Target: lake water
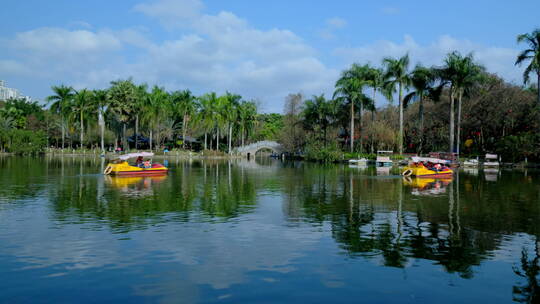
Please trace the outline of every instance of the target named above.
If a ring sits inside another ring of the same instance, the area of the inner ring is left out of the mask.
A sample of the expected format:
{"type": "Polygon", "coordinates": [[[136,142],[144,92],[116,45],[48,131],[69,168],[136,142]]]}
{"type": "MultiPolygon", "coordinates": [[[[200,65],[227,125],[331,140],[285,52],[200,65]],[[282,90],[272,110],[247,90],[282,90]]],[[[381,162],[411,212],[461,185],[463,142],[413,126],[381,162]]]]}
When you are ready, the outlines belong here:
{"type": "Polygon", "coordinates": [[[540,173],[533,171],[463,172],[449,180],[405,180],[384,168],[351,168],[345,165],[324,166],[299,162],[284,163],[267,159],[235,161],[190,161],[168,160],[169,175],[161,177],[116,178],[101,175],[104,165],[100,158],[30,158],[0,157],[0,303],[11,303],[359,303],[504,303],[519,301],[539,302],[540,173]]]}

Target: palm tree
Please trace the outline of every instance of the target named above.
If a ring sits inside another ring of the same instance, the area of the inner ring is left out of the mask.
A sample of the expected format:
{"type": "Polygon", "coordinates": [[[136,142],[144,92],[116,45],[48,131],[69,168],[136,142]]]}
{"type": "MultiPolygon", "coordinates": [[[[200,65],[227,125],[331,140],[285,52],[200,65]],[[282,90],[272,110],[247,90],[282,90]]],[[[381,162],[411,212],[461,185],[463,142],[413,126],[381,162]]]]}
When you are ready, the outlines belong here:
{"type": "Polygon", "coordinates": [[[240,95],[234,94],[227,92],[224,98],[224,102],[222,112],[228,127],[228,153],[231,154],[232,152],[232,133],[233,127],[238,117],[238,109],[240,102],[242,98],[240,95]]]}
{"type": "Polygon", "coordinates": [[[128,150],[129,146],[127,142],[127,125],[132,118],[135,104],[137,100],[137,89],[131,79],[126,80],[112,81],[110,89],[108,91],[107,97],[110,101],[111,110],[116,116],[118,120],[122,125],[122,142],[124,151],[128,150]]]}
{"type": "Polygon", "coordinates": [[[103,155],[105,152],[104,141],[105,125],[105,121],[104,116],[109,104],[107,97],[107,90],[94,90],[93,94],[94,98],[93,102],[94,102],[96,108],[98,113],[98,124],[100,128],[100,146],[103,155]]]}
{"type": "Polygon", "coordinates": [[[257,106],[255,102],[251,101],[244,101],[239,104],[238,110],[238,121],[240,125],[241,139],[241,146],[244,146],[245,142],[246,130],[249,136],[254,127],[256,120],[257,110],[257,106]]]}
{"type": "Polygon", "coordinates": [[[365,66],[360,67],[354,63],[351,69],[343,71],[335,86],[336,87],[333,98],[342,103],[350,105],[350,151],[354,152],[354,130],[355,126],[354,122],[356,114],[354,108],[355,102],[361,106],[365,103],[367,98],[363,93],[363,87],[369,82],[365,76],[365,66]]]}
{"type": "Polygon", "coordinates": [[[208,147],[207,142],[208,133],[215,127],[215,115],[216,113],[214,109],[218,98],[215,92],[210,92],[212,93],[207,93],[202,96],[198,98],[200,105],[200,110],[199,114],[200,118],[201,126],[204,132],[204,147],[205,151],[208,147]]]}
{"type": "Polygon", "coordinates": [[[146,123],[148,127],[149,131],[149,138],[150,150],[154,149],[153,148],[154,134],[158,135],[157,136],[157,144],[159,145],[161,140],[161,136],[160,132],[155,133],[159,126],[159,122],[167,118],[167,108],[169,105],[169,95],[164,89],[154,85],[151,92],[147,96],[144,110],[143,119],[146,123]]]}
{"type": "Polygon", "coordinates": [[[46,98],[47,102],[52,103],[51,107],[51,111],[60,115],[62,119],[61,125],[62,139],[62,150],[65,146],[65,122],[69,107],[74,95],[74,91],[72,87],[63,85],[59,86],[52,86],[52,88],[54,95],[49,96],[46,98]]]}
{"type": "Polygon", "coordinates": [[[524,82],[526,85],[529,81],[529,75],[534,72],[536,73],[537,77],[537,95],[537,101],[540,105],[540,29],[536,29],[531,33],[529,33],[518,35],[517,40],[518,43],[524,42],[528,44],[529,48],[522,51],[518,56],[515,63],[516,65],[520,65],[525,62],[530,61],[523,74],[524,82]]]}
{"type": "Polygon", "coordinates": [[[466,91],[480,81],[484,71],[484,68],[480,65],[476,64],[472,54],[468,54],[467,56],[462,56],[459,52],[455,51],[449,54],[448,54],[445,60],[445,66],[438,72],[443,82],[442,86],[446,83],[450,84],[450,88],[449,92],[450,96],[450,152],[454,152],[454,137],[455,121],[454,123],[455,98],[458,97],[458,122],[456,151],[459,155],[460,140],[461,108],[462,98],[466,91]]]}
{"type": "MultiPolygon", "coordinates": [[[[147,84],[143,83],[143,84],[137,86],[136,88],[136,92],[137,96],[134,106],[137,109],[141,109],[145,108],[145,104],[148,99],[147,84]]],[[[135,149],[138,150],[139,144],[138,142],[139,138],[139,128],[140,116],[140,111],[134,111],[135,113],[135,149]]]]}
{"type": "Polygon", "coordinates": [[[331,116],[332,116],[333,106],[330,101],[326,101],[324,94],[318,96],[314,95],[311,99],[305,101],[303,110],[304,124],[305,128],[310,129],[316,131],[317,127],[321,128],[323,132],[323,141],[326,148],[327,130],[332,120],[331,116]]]}
{"type": "Polygon", "coordinates": [[[73,117],[77,117],[79,121],[80,125],[80,147],[82,151],[84,142],[84,114],[91,111],[93,107],[92,101],[93,99],[92,91],[86,89],[82,89],[75,94],[73,101],[73,105],[71,108],[73,117]]]}
{"type": "Polygon", "coordinates": [[[399,101],[399,139],[398,137],[399,153],[402,154],[403,152],[403,89],[407,89],[410,84],[410,77],[408,72],[409,62],[409,57],[407,53],[406,55],[400,58],[396,59],[387,57],[383,59],[383,64],[386,68],[384,76],[385,82],[385,87],[392,92],[396,92],[396,86],[397,86],[399,101]]]}
{"type": "Polygon", "coordinates": [[[423,142],[423,135],[424,127],[423,129],[424,119],[424,99],[429,95],[434,93],[435,87],[436,76],[433,70],[418,64],[412,72],[411,75],[411,82],[412,86],[415,90],[410,93],[404,97],[403,103],[405,108],[413,99],[418,100],[419,104],[419,130],[420,144],[418,150],[421,154],[423,142]]]}
{"type": "Polygon", "coordinates": [[[192,94],[190,90],[175,91],[171,96],[175,109],[173,110],[177,113],[182,115],[182,148],[186,149],[185,148],[186,136],[189,122],[195,113],[197,108],[197,105],[195,101],[196,97],[192,94]]]}

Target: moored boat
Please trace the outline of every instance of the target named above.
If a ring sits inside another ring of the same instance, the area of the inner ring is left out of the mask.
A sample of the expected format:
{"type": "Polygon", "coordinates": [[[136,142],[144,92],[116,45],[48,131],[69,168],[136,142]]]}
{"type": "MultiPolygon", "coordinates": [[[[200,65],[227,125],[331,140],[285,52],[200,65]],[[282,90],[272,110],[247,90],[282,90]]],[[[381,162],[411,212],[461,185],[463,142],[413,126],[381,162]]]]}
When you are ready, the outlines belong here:
{"type": "Polygon", "coordinates": [[[158,163],[153,163],[148,159],[144,160],[145,157],[148,158],[154,155],[153,153],[149,152],[140,152],[138,153],[131,153],[120,156],[114,159],[108,164],[103,173],[107,175],[158,175],[167,174],[168,168],[158,163]],[[127,160],[135,158],[138,160],[135,165],[129,164],[127,160]]]}
{"type": "Polygon", "coordinates": [[[412,159],[408,166],[404,167],[402,171],[402,175],[406,176],[427,177],[436,178],[440,177],[440,178],[452,176],[453,170],[448,166],[451,161],[434,158],[424,157],[412,157],[412,159]]]}
{"type": "Polygon", "coordinates": [[[381,167],[392,166],[393,164],[392,160],[390,159],[390,155],[394,154],[393,153],[393,151],[377,151],[376,165],[381,167]]]}

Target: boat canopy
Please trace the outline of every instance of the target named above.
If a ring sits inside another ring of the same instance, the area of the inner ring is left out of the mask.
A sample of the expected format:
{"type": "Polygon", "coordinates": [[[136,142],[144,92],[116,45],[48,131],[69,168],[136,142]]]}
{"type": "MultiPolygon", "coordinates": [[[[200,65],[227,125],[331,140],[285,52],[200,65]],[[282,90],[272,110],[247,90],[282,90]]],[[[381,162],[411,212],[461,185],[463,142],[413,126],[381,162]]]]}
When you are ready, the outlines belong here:
{"type": "Polygon", "coordinates": [[[117,159],[123,160],[127,160],[132,158],[143,157],[150,157],[154,155],[154,153],[150,152],[139,152],[137,153],[127,153],[129,154],[120,155],[117,159]]]}
{"type": "Polygon", "coordinates": [[[487,159],[498,159],[498,156],[495,154],[486,154],[485,157],[487,159]]]}
{"type": "Polygon", "coordinates": [[[427,162],[443,164],[449,164],[452,162],[449,160],[445,160],[436,158],[428,157],[418,157],[414,156],[416,157],[411,157],[412,161],[415,162],[427,162]]]}
{"type": "Polygon", "coordinates": [[[394,151],[390,151],[378,150],[377,153],[380,154],[392,154],[393,152],[394,151]]]}

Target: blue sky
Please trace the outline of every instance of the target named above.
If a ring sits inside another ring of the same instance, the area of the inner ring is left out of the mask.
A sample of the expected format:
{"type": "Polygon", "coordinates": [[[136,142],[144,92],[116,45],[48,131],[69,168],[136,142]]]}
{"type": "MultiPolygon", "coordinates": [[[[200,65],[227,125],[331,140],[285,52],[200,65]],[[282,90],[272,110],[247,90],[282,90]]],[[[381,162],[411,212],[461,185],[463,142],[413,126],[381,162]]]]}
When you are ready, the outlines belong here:
{"type": "Polygon", "coordinates": [[[379,64],[383,57],[410,54],[413,64],[438,65],[449,51],[473,52],[478,61],[510,82],[521,83],[522,68],[513,65],[516,54],[522,46],[516,44],[516,35],[539,27],[540,0],[507,1],[351,1],[256,1],[238,0],[218,1],[188,0],[70,1],[6,0],[0,13],[0,78],[34,98],[42,99],[49,94],[51,85],[63,83],[76,87],[103,88],[112,80],[131,77],[136,81],[165,86],[168,90],[189,89],[198,94],[210,91],[221,93],[229,90],[259,101],[264,112],[281,112],[284,98],[288,93],[301,92],[308,96],[323,93],[329,96],[340,71],[354,62],[379,64]]]}

